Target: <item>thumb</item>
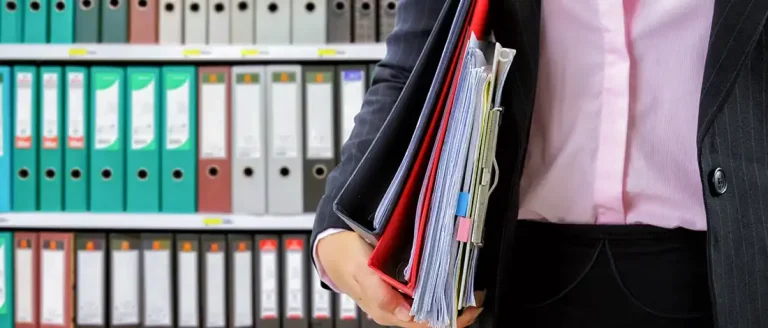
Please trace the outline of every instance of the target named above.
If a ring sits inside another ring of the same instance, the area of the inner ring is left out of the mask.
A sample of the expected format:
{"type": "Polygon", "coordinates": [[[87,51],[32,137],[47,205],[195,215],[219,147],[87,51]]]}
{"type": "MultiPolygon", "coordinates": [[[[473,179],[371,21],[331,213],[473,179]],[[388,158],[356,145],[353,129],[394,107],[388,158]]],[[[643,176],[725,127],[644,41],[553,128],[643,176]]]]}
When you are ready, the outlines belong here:
{"type": "Polygon", "coordinates": [[[371,270],[366,270],[359,279],[361,287],[363,293],[370,295],[366,298],[377,304],[370,304],[374,307],[383,312],[394,315],[398,320],[406,322],[411,321],[410,310],[410,306],[404,296],[382,280],[371,270]]]}

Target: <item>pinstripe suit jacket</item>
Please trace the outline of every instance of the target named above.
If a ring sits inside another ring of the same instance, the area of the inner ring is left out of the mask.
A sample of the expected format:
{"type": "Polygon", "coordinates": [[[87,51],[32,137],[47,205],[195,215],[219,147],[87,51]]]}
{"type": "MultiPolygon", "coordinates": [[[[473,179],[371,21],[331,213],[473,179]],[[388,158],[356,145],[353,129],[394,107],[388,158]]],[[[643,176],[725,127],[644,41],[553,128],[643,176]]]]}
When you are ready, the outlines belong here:
{"type": "MultiPolygon", "coordinates": [[[[708,226],[708,258],[710,271],[711,295],[718,328],[768,327],[768,27],[765,23],[768,12],[768,0],[716,0],[715,9],[701,95],[699,122],[686,122],[698,126],[697,144],[708,226]],[[713,172],[718,168],[724,172],[727,188],[723,194],[718,192],[713,172]]],[[[490,201],[486,241],[482,254],[476,285],[489,291],[488,298],[496,326],[507,326],[500,300],[508,286],[506,255],[510,250],[518,209],[518,191],[532,114],[538,68],[540,0],[491,0],[491,24],[499,42],[506,47],[516,48],[517,52],[503,95],[505,111],[497,155],[501,171],[499,184],[490,201]]],[[[395,29],[387,40],[387,55],[379,64],[350,138],[342,150],[341,163],[329,176],[325,195],[319,206],[312,239],[327,228],[349,228],[333,213],[332,203],[367,150],[401,92],[437,19],[445,0],[400,0],[395,29]]]]}

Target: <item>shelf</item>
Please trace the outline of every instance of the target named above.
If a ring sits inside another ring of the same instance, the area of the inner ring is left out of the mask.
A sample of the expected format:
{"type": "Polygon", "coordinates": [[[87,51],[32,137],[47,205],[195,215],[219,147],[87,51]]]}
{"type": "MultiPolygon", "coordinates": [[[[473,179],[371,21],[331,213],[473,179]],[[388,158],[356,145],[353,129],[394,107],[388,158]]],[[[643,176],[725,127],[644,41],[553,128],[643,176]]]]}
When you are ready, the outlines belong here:
{"type": "Polygon", "coordinates": [[[114,230],[165,230],[169,231],[184,230],[241,230],[264,231],[307,231],[312,229],[314,218],[314,213],[309,213],[297,215],[250,215],[216,214],[139,214],[117,213],[113,214],[101,213],[31,213],[0,213],[0,229],[62,229],[66,230],[91,229],[114,230]]]}
{"type": "Polygon", "coordinates": [[[383,58],[387,47],[382,43],[370,44],[287,45],[264,46],[252,45],[146,45],[120,44],[8,44],[0,45],[0,60],[7,61],[24,61],[37,60],[60,61],[193,61],[257,62],[264,61],[377,61],[383,58]]]}

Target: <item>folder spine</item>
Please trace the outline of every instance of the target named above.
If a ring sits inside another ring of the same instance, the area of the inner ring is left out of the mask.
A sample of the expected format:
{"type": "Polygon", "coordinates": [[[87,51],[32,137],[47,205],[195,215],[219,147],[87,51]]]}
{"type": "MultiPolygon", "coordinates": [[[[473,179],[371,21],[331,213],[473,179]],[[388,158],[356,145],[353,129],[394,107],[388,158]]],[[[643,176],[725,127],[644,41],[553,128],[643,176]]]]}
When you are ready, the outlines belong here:
{"type": "Polygon", "coordinates": [[[134,0],[130,2],[129,16],[129,42],[133,44],[153,44],[157,43],[158,31],[158,9],[159,1],[147,1],[134,0]]]}
{"type": "Polygon", "coordinates": [[[255,0],[236,0],[232,10],[232,16],[230,29],[232,34],[231,39],[231,44],[244,44],[249,45],[255,43],[255,0]]]}
{"type": "Polygon", "coordinates": [[[256,0],[256,16],[255,20],[256,24],[256,44],[289,44],[291,41],[291,0],[256,0]]]}
{"type": "Polygon", "coordinates": [[[199,258],[201,249],[199,236],[195,234],[177,234],[176,239],[176,298],[178,301],[176,305],[176,311],[179,328],[196,328],[200,327],[200,311],[201,307],[200,296],[199,258]]]}
{"type": "Polygon", "coordinates": [[[255,273],[257,283],[255,291],[256,295],[255,302],[256,327],[267,328],[281,328],[281,298],[280,287],[281,283],[279,280],[281,268],[280,243],[279,236],[275,235],[265,235],[259,234],[254,237],[254,247],[257,251],[255,259],[255,268],[258,268],[255,273]]]}
{"type": "Polygon", "coordinates": [[[232,209],[231,139],[230,126],[231,121],[230,82],[230,68],[226,66],[204,66],[198,68],[199,78],[199,116],[198,135],[199,139],[198,148],[199,161],[198,170],[198,212],[230,213],[232,209]]]}
{"type": "Polygon", "coordinates": [[[107,328],[108,294],[108,263],[107,259],[108,249],[107,233],[88,233],[75,233],[75,300],[75,328],[107,328]]]}
{"type": "Polygon", "coordinates": [[[327,29],[327,39],[328,43],[352,43],[352,9],[351,0],[327,0],[327,18],[326,22],[328,26],[327,29]]]}
{"type": "Polygon", "coordinates": [[[207,21],[208,35],[207,44],[229,44],[231,37],[230,27],[231,21],[231,8],[232,0],[209,0],[208,16],[207,21]]]}
{"type": "Polygon", "coordinates": [[[202,313],[203,327],[208,328],[227,328],[227,309],[228,305],[227,294],[227,265],[226,261],[227,255],[227,243],[225,235],[217,234],[203,234],[201,237],[202,248],[201,257],[201,293],[204,304],[202,313]]]}
{"type": "Polygon", "coordinates": [[[64,157],[64,169],[62,173],[65,180],[64,185],[64,211],[84,212],[89,209],[89,181],[90,177],[89,162],[89,140],[87,131],[90,123],[90,110],[88,92],[90,86],[89,81],[88,69],[81,66],[66,66],[65,71],[66,90],[65,95],[66,103],[65,110],[66,122],[64,130],[66,134],[64,157]]]}
{"type": "Polygon", "coordinates": [[[208,15],[207,4],[209,0],[184,0],[183,27],[183,38],[184,44],[194,44],[201,45],[207,43],[208,34],[207,23],[208,15]]]}
{"type": "Polygon", "coordinates": [[[308,291],[309,287],[307,273],[307,266],[309,262],[308,252],[305,250],[308,244],[306,235],[290,234],[282,235],[281,250],[283,260],[283,310],[283,327],[288,328],[299,328],[308,327],[310,317],[308,313],[309,303],[308,291]]]}
{"type": "Polygon", "coordinates": [[[23,25],[23,42],[39,44],[48,42],[48,28],[49,24],[48,13],[49,8],[48,0],[27,0],[24,12],[23,25]]]}
{"type": "Polygon", "coordinates": [[[14,233],[14,267],[14,316],[15,328],[37,328],[39,321],[39,283],[40,279],[39,262],[40,255],[38,242],[39,238],[38,233],[21,231],[14,233]]]}
{"type": "Polygon", "coordinates": [[[164,0],[160,3],[158,22],[158,42],[161,44],[181,44],[183,39],[183,18],[182,13],[184,9],[184,5],[182,0],[164,0]]]}
{"type": "Polygon", "coordinates": [[[141,299],[144,309],[142,318],[143,328],[166,328],[175,327],[173,311],[174,301],[174,283],[175,279],[173,267],[174,239],[171,233],[141,233],[142,261],[142,285],[141,299]]]}
{"type": "Polygon", "coordinates": [[[73,293],[74,283],[73,277],[74,267],[73,234],[67,233],[41,232],[39,236],[40,262],[40,314],[40,328],[68,328],[72,327],[74,297],[73,293]],[[42,308],[48,305],[54,309],[42,308]],[[60,290],[50,290],[55,288],[60,288],[60,290]]]}
{"type": "Polygon", "coordinates": [[[64,155],[62,138],[63,98],[62,86],[64,82],[62,78],[63,69],[58,66],[42,66],[40,70],[39,84],[41,112],[39,116],[40,138],[40,155],[39,185],[40,210],[58,212],[63,210],[64,191],[63,180],[63,167],[64,155]]]}
{"type": "Polygon", "coordinates": [[[304,192],[303,205],[303,212],[314,212],[325,192],[325,183],[327,176],[336,165],[335,156],[335,102],[334,80],[335,72],[333,66],[304,66],[304,94],[303,98],[304,144],[305,144],[303,158],[304,162],[303,187],[304,192]]]}
{"type": "Polygon", "coordinates": [[[109,248],[110,274],[109,285],[110,305],[109,316],[110,322],[109,326],[116,328],[141,328],[144,308],[141,299],[141,292],[143,283],[141,241],[140,234],[134,233],[112,233],[108,236],[109,248]]]}
{"type": "Polygon", "coordinates": [[[12,155],[14,175],[12,199],[12,206],[15,211],[36,211],[38,207],[38,128],[37,122],[38,114],[37,86],[38,70],[36,66],[14,66],[15,81],[14,110],[14,127],[15,131],[13,155],[12,155]]]}
{"type": "Polygon", "coordinates": [[[154,67],[131,66],[126,69],[129,92],[126,98],[127,108],[126,120],[127,125],[126,160],[126,210],[130,212],[144,212],[155,213],[160,211],[160,153],[158,141],[162,139],[159,132],[160,112],[159,108],[160,72],[159,68],[154,67]]]}
{"type": "Polygon", "coordinates": [[[101,66],[91,67],[90,92],[91,116],[89,134],[91,141],[90,185],[90,210],[94,212],[123,212],[125,204],[125,165],[124,124],[125,108],[124,103],[125,73],[124,68],[101,66]]]}
{"type": "Polygon", "coordinates": [[[254,282],[256,281],[254,273],[254,253],[253,240],[251,236],[247,234],[231,234],[227,236],[228,240],[228,257],[227,261],[228,265],[228,325],[233,328],[247,328],[254,327],[254,282]]]}
{"type": "Polygon", "coordinates": [[[128,41],[129,15],[128,6],[124,1],[117,0],[119,1],[104,1],[101,6],[101,18],[104,25],[100,30],[100,41],[103,43],[127,43],[128,41]]]}
{"type": "Polygon", "coordinates": [[[328,16],[327,11],[327,0],[291,0],[291,11],[291,44],[325,44],[327,41],[328,27],[327,20],[328,16]]]}
{"type": "Polygon", "coordinates": [[[25,0],[2,0],[2,6],[0,14],[0,43],[21,43],[24,29],[24,18],[23,11],[26,7],[25,0]]]}
{"type": "Polygon", "coordinates": [[[94,0],[76,0],[77,2],[75,9],[74,37],[75,43],[97,43],[101,40],[100,33],[102,26],[101,11],[102,1],[94,0]]]}
{"type": "Polygon", "coordinates": [[[358,43],[371,43],[376,42],[376,17],[375,13],[376,9],[376,4],[375,0],[352,0],[354,5],[353,22],[354,20],[353,34],[353,42],[358,43]]]}
{"type": "Polygon", "coordinates": [[[233,158],[232,205],[233,213],[256,214],[266,214],[267,183],[266,172],[266,103],[265,70],[264,66],[233,66],[232,71],[232,138],[232,153],[233,158]]]}
{"type": "Polygon", "coordinates": [[[7,182],[0,185],[0,213],[5,212],[10,212],[11,210],[13,184],[12,155],[12,116],[13,106],[11,89],[12,91],[13,81],[10,68],[7,66],[0,66],[0,164],[0,180],[7,182]]]}
{"type": "Polygon", "coordinates": [[[0,254],[3,258],[2,264],[2,273],[0,285],[2,289],[2,301],[0,301],[0,326],[5,327],[13,327],[14,325],[14,266],[14,237],[12,232],[6,231],[2,231],[0,234],[0,254]]]}
{"type": "Polygon", "coordinates": [[[75,2],[78,0],[50,0],[52,3],[50,10],[50,22],[49,41],[53,44],[70,44],[74,42],[75,14],[75,2]]]}

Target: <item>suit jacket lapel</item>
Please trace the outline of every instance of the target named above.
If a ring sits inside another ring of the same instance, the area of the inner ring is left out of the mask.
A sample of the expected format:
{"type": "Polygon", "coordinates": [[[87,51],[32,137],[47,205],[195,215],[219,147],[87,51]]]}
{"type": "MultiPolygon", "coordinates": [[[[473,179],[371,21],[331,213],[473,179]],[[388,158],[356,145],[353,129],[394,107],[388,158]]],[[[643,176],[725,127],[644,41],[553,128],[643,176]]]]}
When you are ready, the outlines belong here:
{"type": "Polygon", "coordinates": [[[768,0],[716,0],[703,81],[698,124],[699,128],[698,143],[700,144],[717,115],[722,109],[735,84],[738,76],[757,38],[762,31],[768,12],[768,0]]]}

